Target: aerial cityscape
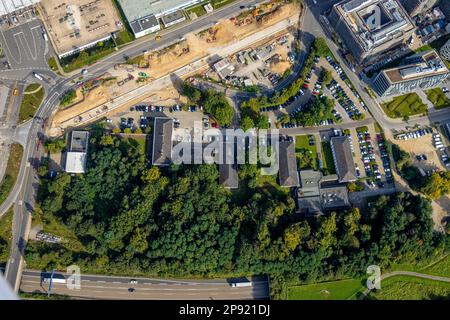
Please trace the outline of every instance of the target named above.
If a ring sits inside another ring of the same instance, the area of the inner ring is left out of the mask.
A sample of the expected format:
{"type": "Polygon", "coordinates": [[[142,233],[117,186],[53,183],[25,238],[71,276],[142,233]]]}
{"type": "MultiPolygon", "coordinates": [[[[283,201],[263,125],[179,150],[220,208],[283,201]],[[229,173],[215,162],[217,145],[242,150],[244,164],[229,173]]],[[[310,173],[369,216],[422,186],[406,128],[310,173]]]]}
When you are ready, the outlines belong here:
{"type": "MultiPolygon", "coordinates": [[[[0,300],[237,300],[270,302],[280,300],[450,300],[450,0],[0,0],[0,300]]],[[[212,316],[213,309],[191,309],[185,304],[177,313],[212,316]]],[[[246,311],[269,317],[270,304],[246,311]]],[[[243,308],[235,308],[230,314],[243,314],[243,308]]]]}

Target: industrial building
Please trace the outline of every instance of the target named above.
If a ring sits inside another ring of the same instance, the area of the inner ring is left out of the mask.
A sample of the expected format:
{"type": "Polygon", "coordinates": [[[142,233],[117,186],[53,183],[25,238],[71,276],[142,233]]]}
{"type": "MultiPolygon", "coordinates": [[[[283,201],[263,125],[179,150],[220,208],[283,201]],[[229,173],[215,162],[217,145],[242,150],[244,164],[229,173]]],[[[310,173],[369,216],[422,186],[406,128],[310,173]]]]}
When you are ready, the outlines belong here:
{"type": "Polygon", "coordinates": [[[339,183],[353,182],[357,180],[356,174],[356,170],[351,149],[349,138],[345,136],[331,138],[331,147],[335,166],[338,177],[339,183]]]}
{"type": "Polygon", "coordinates": [[[352,54],[354,59],[363,65],[369,60],[392,49],[402,43],[406,42],[411,36],[415,28],[413,23],[407,13],[401,5],[398,0],[344,0],[334,5],[330,14],[329,19],[331,24],[352,54]]]}
{"type": "Polygon", "coordinates": [[[123,25],[116,9],[110,0],[42,0],[40,6],[43,20],[59,58],[63,58],[72,55],[96,45],[100,42],[110,40],[115,33],[123,29],[123,25]]]}
{"type": "Polygon", "coordinates": [[[68,173],[84,173],[86,169],[86,165],[88,148],[89,136],[89,132],[85,131],[72,131],[71,136],[69,150],[67,154],[65,170],[68,173]]]}
{"type": "Polygon", "coordinates": [[[2,16],[16,12],[16,11],[26,9],[38,3],[41,0],[1,0],[0,3],[0,16],[2,16]]]}
{"type": "Polygon", "coordinates": [[[419,53],[405,59],[402,65],[398,67],[382,70],[376,77],[372,85],[375,92],[380,96],[388,96],[399,95],[411,92],[418,89],[426,89],[438,86],[449,76],[449,70],[438,54],[435,50],[430,50],[425,52],[419,53]]]}
{"type": "Polygon", "coordinates": [[[152,0],[143,2],[134,0],[118,0],[124,14],[136,38],[139,38],[152,33],[159,31],[161,28],[158,18],[162,20],[166,27],[185,20],[180,16],[184,16],[181,10],[195,4],[204,1],[202,0],[152,0]]]}

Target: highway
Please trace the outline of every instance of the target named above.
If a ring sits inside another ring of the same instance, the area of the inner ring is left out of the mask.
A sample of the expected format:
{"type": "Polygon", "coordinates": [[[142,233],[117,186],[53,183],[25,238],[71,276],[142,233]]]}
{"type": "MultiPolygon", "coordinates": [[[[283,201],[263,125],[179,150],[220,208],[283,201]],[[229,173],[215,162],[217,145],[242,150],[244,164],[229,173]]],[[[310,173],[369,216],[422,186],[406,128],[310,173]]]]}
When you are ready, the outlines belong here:
{"type": "MultiPolygon", "coordinates": [[[[237,300],[241,299],[245,300],[254,299],[260,300],[269,298],[268,280],[264,277],[252,278],[252,287],[231,287],[230,283],[225,280],[166,280],[146,278],[119,277],[91,275],[81,275],[80,290],[67,289],[67,284],[53,283],[52,289],[52,293],[62,295],[67,295],[75,298],[92,299],[128,299],[137,300],[141,299],[164,300],[237,300]],[[131,279],[137,280],[138,284],[130,284],[131,279]],[[130,287],[134,289],[134,292],[129,292],[130,287]]],[[[22,279],[20,287],[21,291],[30,293],[35,292],[48,293],[48,284],[42,282],[43,273],[39,271],[25,270],[22,275],[22,279]]],[[[66,278],[69,276],[62,274],[58,274],[66,278]]]]}

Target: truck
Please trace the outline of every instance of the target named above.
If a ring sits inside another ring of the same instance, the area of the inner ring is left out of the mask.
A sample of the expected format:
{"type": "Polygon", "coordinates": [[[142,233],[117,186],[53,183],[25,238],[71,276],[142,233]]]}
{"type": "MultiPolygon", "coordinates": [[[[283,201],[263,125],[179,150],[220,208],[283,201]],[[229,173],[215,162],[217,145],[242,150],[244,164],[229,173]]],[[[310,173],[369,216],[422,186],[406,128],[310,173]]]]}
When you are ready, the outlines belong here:
{"type": "Polygon", "coordinates": [[[39,80],[43,81],[43,77],[39,74],[35,72],[33,72],[33,76],[39,80]]]}
{"type": "Polygon", "coordinates": [[[231,287],[252,287],[252,282],[248,281],[246,282],[235,282],[231,283],[231,287]]]}
{"type": "Polygon", "coordinates": [[[66,279],[64,278],[57,278],[55,277],[51,280],[51,277],[45,277],[43,280],[44,283],[50,283],[50,281],[52,281],[52,283],[59,283],[64,284],[66,283],[66,279]]]}

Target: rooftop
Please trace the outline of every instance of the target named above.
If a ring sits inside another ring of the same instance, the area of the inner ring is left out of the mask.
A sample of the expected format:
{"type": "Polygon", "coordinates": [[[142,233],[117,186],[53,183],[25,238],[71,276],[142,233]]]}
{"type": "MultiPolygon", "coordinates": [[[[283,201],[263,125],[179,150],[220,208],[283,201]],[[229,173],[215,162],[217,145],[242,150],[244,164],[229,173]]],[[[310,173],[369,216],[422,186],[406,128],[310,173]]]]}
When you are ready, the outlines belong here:
{"type": "Polygon", "coordinates": [[[83,152],[68,152],[67,155],[65,171],[69,173],[84,173],[85,171],[86,162],[87,158],[87,154],[83,152]]]}
{"type": "Polygon", "coordinates": [[[335,164],[337,173],[339,178],[339,182],[348,182],[356,180],[356,172],[355,165],[348,137],[344,136],[339,137],[335,137],[331,138],[331,145],[335,164]]]}
{"type": "Polygon", "coordinates": [[[279,146],[279,182],[282,187],[295,187],[300,185],[297,163],[297,160],[295,152],[295,141],[291,140],[289,141],[280,141],[279,146]]]}
{"type": "Polygon", "coordinates": [[[335,9],[339,14],[352,32],[355,38],[361,46],[367,52],[392,40],[397,41],[395,35],[410,31],[415,28],[406,12],[397,0],[345,0],[335,5],[335,9]]]}
{"type": "Polygon", "coordinates": [[[108,38],[122,27],[118,14],[111,1],[107,0],[41,0],[41,6],[43,9],[43,17],[47,24],[47,29],[56,47],[57,53],[62,56],[65,53],[108,38]]]}
{"type": "Polygon", "coordinates": [[[131,22],[150,15],[155,15],[156,17],[173,12],[179,9],[183,8],[192,4],[201,2],[203,0],[149,0],[145,1],[129,0],[118,0],[126,17],[129,22],[131,22]]]}
{"type": "Polygon", "coordinates": [[[89,136],[89,132],[85,131],[73,131],[71,134],[70,152],[81,152],[85,153],[87,152],[89,136]]]}
{"type": "Polygon", "coordinates": [[[323,210],[333,210],[343,208],[351,206],[350,205],[348,194],[348,190],[346,186],[337,186],[333,187],[321,188],[320,193],[321,202],[323,210]]]}
{"type": "Polygon", "coordinates": [[[153,144],[152,157],[152,164],[158,166],[169,166],[172,161],[172,140],[173,124],[173,120],[169,118],[155,118],[154,121],[153,144]]]}
{"type": "Polygon", "coordinates": [[[436,75],[450,73],[447,67],[435,50],[430,50],[425,52],[417,54],[413,56],[408,58],[407,62],[409,62],[408,64],[399,67],[388,69],[382,71],[386,76],[391,83],[395,83],[417,79],[422,78],[429,75],[436,75]]]}
{"type": "Polygon", "coordinates": [[[0,16],[2,16],[13,12],[38,3],[41,0],[1,0],[0,3],[0,16]]]}

